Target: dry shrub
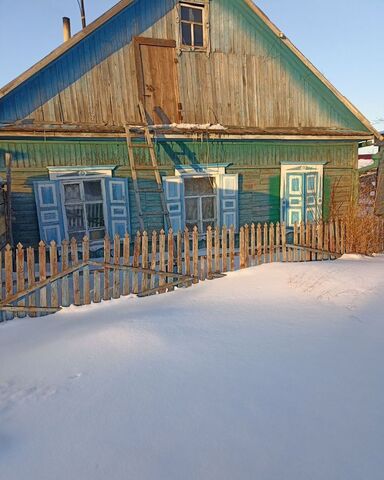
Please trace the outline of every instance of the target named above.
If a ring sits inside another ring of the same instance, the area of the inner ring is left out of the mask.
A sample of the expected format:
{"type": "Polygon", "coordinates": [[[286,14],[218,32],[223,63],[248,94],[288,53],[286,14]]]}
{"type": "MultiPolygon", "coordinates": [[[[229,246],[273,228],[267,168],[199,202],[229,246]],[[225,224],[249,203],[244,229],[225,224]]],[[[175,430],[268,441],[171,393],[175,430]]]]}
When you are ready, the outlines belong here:
{"type": "Polygon", "coordinates": [[[347,253],[356,253],[368,255],[384,252],[384,222],[383,218],[375,216],[373,212],[367,212],[361,205],[357,205],[352,207],[344,219],[346,227],[346,247],[347,253]]]}
{"type": "Polygon", "coordinates": [[[345,243],[347,253],[355,253],[367,255],[384,252],[384,218],[374,215],[374,202],[368,200],[367,192],[360,189],[360,197],[359,202],[354,203],[345,211],[342,210],[342,206],[335,201],[335,193],[333,188],[331,193],[330,206],[330,217],[334,219],[339,218],[345,225],[345,243]]]}

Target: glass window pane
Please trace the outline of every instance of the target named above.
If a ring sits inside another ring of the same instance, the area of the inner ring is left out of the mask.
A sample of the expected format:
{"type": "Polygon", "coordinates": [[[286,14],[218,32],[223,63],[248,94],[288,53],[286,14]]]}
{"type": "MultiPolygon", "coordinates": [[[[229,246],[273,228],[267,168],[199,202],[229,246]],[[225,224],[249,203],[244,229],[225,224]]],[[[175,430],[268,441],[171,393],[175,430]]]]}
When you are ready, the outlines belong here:
{"type": "Polygon", "coordinates": [[[184,182],[185,186],[185,196],[193,196],[210,195],[214,194],[214,181],[213,177],[202,177],[200,178],[185,178],[184,182]]]}
{"type": "Polygon", "coordinates": [[[84,188],[85,200],[88,201],[93,201],[102,200],[102,195],[101,182],[99,181],[88,181],[84,182],[84,188]]]}
{"type": "Polygon", "coordinates": [[[181,9],[181,20],[189,22],[193,22],[202,23],[203,19],[203,12],[201,8],[182,6],[181,9]]]}
{"type": "Polygon", "coordinates": [[[185,205],[186,213],[185,211],[186,217],[186,221],[195,221],[197,222],[199,216],[198,211],[198,205],[199,199],[197,198],[187,198],[185,201],[185,205]]]}
{"type": "Polygon", "coordinates": [[[181,20],[190,21],[190,11],[191,9],[185,6],[181,6],[181,20]]]}
{"type": "Polygon", "coordinates": [[[192,26],[191,25],[186,23],[182,23],[181,25],[182,35],[182,44],[185,45],[191,46],[192,44],[192,39],[191,30],[192,26]]]}
{"type": "Polygon", "coordinates": [[[195,24],[194,27],[194,46],[203,47],[204,44],[203,39],[203,27],[204,26],[195,24]]]}
{"type": "Polygon", "coordinates": [[[96,204],[86,204],[87,222],[88,220],[88,228],[99,228],[104,226],[103,204],[102,203],[98,203],[96,204]]]}
{"type": "Polygon", "coordinates": [[[65,198],[65,202],[68,203],[75,202],[81,200],[80,188],[80,184],[65,184],[64,186],[65,198]]]}
{"type": "Polygon", "coordinates": [[[66,207],[66,212],[68,227],[69,232],[77,230],[85,230],[84,214],[83,205],[71,205],[66,207]]]}
{"type": "Polygon", "coordinates": [[[192,21],[198,23],[203,23],[203,9],[199,8],[191,8],[192,12],[191,13],[193,21],[192,19],[192,21]]]}
{"type": "Polygon", "coordinates": [[[215,197],[204,197],[200,200],[202,200],[202,218],[203,220],[214,219],[215,215],[215,197]]]}

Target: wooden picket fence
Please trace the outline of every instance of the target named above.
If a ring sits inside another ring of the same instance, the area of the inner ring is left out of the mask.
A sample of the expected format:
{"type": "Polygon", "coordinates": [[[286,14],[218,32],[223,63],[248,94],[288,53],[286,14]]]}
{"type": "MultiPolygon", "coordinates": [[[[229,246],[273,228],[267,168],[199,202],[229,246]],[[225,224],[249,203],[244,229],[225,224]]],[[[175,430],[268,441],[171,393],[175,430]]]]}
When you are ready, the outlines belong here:
{"type": "Polygon", "coordinates": [[[106,301],[133,294],[143,296],[167,292],[179,287],[188,287],[201,281],[222,276],[227,272],[271,262],[301,262],[334,259],[346,252],[346,225],[339,220],[326,223],[302,223],[291,229],[280,223],[244,225],[237,234],[233,227],[213,228],[209,227],[203,236],[197,229],[175,232],[138,232],[132,239],[128,233],[121,239],[117,234],[112,240],[106,236],[99,256],[97,251],[91,251],[87,236],[79,244],[74,238],[69,242],[65,240],[58,246],[53,240],[48,246],[42,240],[37,250],[31,247],[25,248],[20,244],[13,250],[9,245],[0,253],[0,309],[3,321],[14,316],[38,316],[55,312],[72,304],[77,306],[106,301]]]}

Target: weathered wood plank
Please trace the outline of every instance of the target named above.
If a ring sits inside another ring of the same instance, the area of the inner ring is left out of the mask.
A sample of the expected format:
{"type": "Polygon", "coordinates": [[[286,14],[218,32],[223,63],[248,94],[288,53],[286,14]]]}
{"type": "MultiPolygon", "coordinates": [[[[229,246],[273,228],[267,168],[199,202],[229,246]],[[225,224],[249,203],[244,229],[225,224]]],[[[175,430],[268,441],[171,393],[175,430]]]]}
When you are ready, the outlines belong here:
{"type": "MultiPolygon", "coordinates": [[[[51,277],[56,276],[58,272],[58,263],[57,244],[53,239],[50,243],[49,251],[50,267],[50,273],[51,277]]],[[[51,307],[59,307],[58,288],[58,282],[52,282],[50,286],[51,290],[51,307]]]]}
{"type": "MultiPolygon", "coordinates": [[[[61,294],[62,300],[61,302],[63,307],[66,307],[70,305],[69,292],[69,280],[68,276],[64,276],[61,281],[61,294]]],[[[69,248],[67,240],[63,240],[61,248],[61,270],[62,272],[67,270],[69,266],[69,248]]]]}
{"type": "MultiPolygon", "coordinates": [[[[75,271],[72,276],[73,289],[73,293],[74,305],[78,306],[81,305],[81,301],[80,280],[80,276],[78,271],[75,271]]],[[[78,248],[76,239],[72,237],[71,242],[71,265],[76,267],[79,263],[78,254],[78,248]]]]}
{"type": "MultiPolygon", "coordinates": [[[[110,300],[111,297],[110,292],[110,279],[109,277],[110,273],[108,269],[104,269],[103,278],[104,281],[103,296],[104,301],[110,300]]],[[[104,239],[104,262],[106,263],[110,263],[111,259],[111,246],[110,239],[108,235],[106,235],[104,239]]]]}
{"type": "MultiPolygon", "coordinates": [[[[128,233],[125,233],[124,239],[123,242],[123,265],[128,266],[130,262],[130,237],[128,233]]],[[[123,272],[123,289],[122,293],[125,297],[126,296],[130,294],[130,274],[127,270],[123,272]]]]}

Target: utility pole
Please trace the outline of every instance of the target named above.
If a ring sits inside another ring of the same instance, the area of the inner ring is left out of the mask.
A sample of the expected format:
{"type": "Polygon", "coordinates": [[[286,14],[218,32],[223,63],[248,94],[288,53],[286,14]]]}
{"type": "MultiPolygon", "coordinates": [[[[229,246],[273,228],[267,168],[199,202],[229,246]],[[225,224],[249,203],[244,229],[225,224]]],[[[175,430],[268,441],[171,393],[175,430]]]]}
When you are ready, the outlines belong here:
{"type": "Polygon", "coordinates": [[[86,26],[86,18],[85,9],[84,0],[78,0],[79,8],[80,8],[81,18],[82,28],[84,29],[86,26]]]}

